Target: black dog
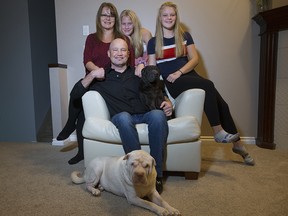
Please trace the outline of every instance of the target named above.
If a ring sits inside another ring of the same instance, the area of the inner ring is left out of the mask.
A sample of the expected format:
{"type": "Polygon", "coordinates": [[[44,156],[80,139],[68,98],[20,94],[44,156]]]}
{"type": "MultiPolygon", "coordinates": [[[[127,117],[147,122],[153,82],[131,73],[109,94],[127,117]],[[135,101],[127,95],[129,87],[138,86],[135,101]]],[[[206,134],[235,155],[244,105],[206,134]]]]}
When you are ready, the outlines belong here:
{"type": "Polygon", "coordinates": [[[161,103],[165,100],[164,97],[165,89],[163,80],[160,80],[160,72],[157,66],[154,66],[150,65],[143,68],[141,72],[142,76],[140,84],[140,98],[143,103],[151,110],[156,109],[161,109],[160,107],[161,103]]]}

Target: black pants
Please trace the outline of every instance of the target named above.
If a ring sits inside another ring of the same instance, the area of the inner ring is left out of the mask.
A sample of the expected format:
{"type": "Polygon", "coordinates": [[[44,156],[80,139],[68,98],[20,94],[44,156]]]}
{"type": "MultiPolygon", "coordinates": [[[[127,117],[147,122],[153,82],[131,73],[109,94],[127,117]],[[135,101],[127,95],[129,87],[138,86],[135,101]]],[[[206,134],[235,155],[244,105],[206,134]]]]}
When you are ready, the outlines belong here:
{"type": "Polygon", "coordinates": [[[165,84],[169,92],[174,99],[179,95],[186,90],[196,88],[203,89],[205,92],[204,111],[211,126],[222,125],[223,129],[229,133],[233,134],[237,133],[237,130],[229,109],[228,105],[219,93],[215,87],[213,82],[200,76],[197,72],[194,70],[182,76],[180,76],[173,84],[165,80],[165,84]]]}
{"type": "Polygon", "coordinates": [[[78,154],[82,156],[83,156],[83,142],[84,138],[82,134],[83,126],[84,126],[85,118],[82,103],[82,96],[88,91],[82,86],[81,81],[81,80],[76,83],[71,91],[70,95],[69,104],[68,110],[69,110],[67,123],[66,124],[63,130],[65,130],[65,127],[75,127],[75,123],[76,125],[76,133],[78,144],[78,154]]]}

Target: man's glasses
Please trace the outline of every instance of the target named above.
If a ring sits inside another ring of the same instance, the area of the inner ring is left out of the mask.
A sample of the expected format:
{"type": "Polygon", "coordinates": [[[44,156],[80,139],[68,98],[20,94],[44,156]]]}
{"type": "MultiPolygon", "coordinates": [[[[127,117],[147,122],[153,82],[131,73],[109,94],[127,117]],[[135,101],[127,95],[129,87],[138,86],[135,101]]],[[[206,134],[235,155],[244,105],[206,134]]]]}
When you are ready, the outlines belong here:
{"type": "Polygon", "coordinates": [[[106,18],[111,18],[111,19],[115,18],[115,15],[111,14],[110,15],[106,14],[101,14],[101,17],[105,18],[108,19],[106,18]]]}

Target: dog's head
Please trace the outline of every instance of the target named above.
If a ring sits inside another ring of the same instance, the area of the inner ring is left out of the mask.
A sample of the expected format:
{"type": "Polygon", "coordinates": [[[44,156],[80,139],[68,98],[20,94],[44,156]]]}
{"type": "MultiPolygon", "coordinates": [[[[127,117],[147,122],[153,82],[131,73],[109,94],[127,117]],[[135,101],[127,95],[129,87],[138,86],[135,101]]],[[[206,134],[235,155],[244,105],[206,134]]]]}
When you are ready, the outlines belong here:
{"type": "Polygon", "coordinates": [[[127,160],[126,164],[127,168],[128,171],[129,169],[131,180],[134,185],[146,185],[151,183],[151,181],[155,181],[156,177],[156,172],[155,167],[156,163],[153,157],[148,153],[143,150],[134,150],[124,156],[123,160],[127,160]]]}
{"type": "Polygon", "coordinates": [[[143,82],[147,84],[149,83],[153,83],[160,79],[160,72],[157,66],[151,65],[147,65],[149,66],[144,67],[141,72],[142,78],[141,78],[143,82]]]}

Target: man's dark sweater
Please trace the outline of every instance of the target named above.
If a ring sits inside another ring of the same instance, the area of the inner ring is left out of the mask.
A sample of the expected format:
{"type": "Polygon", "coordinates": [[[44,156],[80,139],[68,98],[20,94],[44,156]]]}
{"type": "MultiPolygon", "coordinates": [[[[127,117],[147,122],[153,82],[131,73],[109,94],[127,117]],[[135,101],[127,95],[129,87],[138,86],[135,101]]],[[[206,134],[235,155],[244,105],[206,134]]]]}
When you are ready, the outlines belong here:
{"type": "Polygon", "coordinates": [[[102,81],[94,80],[91,84],[87,89],[82,86],[81,80],[77,83],[76,83],[74,88],[72,89],[70,97],[75,99],[83,96],[87,91],[91,90],[98,91],[104,99],[106,103],[111,116],[111,117],[116,114],[125,111],[131,114],[139,114],[144,113],[150,111],[141,101],[139,95],[139,90],[140,78],[135,75],[133,69],[128,66],[126,70],[122,73],[116,72],[113,68],[109,67],[105,69],[105,79],[102,81]]]}

